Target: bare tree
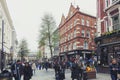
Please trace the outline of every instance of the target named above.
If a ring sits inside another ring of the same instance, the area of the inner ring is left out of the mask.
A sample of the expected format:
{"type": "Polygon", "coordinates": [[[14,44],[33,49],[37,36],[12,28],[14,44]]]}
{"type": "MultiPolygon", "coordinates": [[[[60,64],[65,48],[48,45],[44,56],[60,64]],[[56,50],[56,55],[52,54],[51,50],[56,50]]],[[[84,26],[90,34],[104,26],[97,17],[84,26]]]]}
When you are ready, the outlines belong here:
{"type": "Polygon", "coordinates": [[[56,28],[56,24],[54,19],[52,15],[48,14],[45,14],[42,19],[41,25],[40,29],[41,27],[40,32],[39,46],[40,45],[44,45],[49,46],[51,57],[53,56],[53,49],[52,51],[53,46],[52,41],[53,41],[52,37],[53,39],[53,33],[56,28]]]}

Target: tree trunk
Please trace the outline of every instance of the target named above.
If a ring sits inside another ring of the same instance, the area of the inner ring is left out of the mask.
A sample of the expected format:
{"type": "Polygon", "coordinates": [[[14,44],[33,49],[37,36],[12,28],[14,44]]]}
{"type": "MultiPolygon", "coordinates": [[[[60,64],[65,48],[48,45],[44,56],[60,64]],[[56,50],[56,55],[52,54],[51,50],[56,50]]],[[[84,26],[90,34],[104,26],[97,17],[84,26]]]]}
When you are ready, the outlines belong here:
{"type": "Polygon", "coordinates": [[[50,27],[48,24],[48,33],[49,45],[51,57],[53,56],[52,47],[51,40],[50,27]]]}
{"type": "Polygon", "coordinates": [[[51,57],[53,56],[52,50],[52,46],[48,46],[50,47],[51,57]]]}

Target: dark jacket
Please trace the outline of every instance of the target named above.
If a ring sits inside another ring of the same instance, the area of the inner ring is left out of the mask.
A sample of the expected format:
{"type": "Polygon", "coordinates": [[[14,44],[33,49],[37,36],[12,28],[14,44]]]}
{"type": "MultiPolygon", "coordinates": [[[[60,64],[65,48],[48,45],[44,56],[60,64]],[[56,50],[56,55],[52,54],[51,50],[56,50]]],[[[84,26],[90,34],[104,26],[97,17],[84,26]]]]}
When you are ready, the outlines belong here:
{"type": "Polygon", "coordinates": [[[71,78],[76,79],[78,79],[80,76],[79,77],[80,73],[80,68],[77,63],[73,63],[71,69],[71,78]]]}
{"type": "Polygon", "coordinates": [[[30,80],[33,74],[31,66],[25,66],[23,70],[24,80],[30,80]]]}
{"type": "Polygon", "coordinates": [[[111,64],[110,67],[110,74],[117,75],[118,69],[118,65],[116,64],[111,64]]]}
{"type": "Polygon", "coordinates": [[[14,63],[13,65],[12,63],[11,70],[13,75],[16,79],[20,79],[22,74],[23,74],[23,67],[21,63],[14,63]]]}

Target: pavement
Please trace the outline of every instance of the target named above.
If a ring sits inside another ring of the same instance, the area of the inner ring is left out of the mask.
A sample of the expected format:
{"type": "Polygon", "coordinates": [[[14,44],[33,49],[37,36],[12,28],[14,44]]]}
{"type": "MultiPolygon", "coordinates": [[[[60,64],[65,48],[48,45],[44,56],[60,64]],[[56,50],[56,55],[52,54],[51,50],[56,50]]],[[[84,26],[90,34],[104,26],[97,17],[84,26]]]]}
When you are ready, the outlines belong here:
{"type": "MultiPolygon", "coordinates": [[[[48,71],[44,70],[36,70],[36,74],[34,74],[31,80],[55,80],[55,74],[53,69],[49,69],[48,71]]],[[[109,74],[97,73],[96,77],[97,75],[97,78],[95,79],[88,79],[91,80],[111,80],[110,77],[110,75],[109,74]]],[[[71,80],[71,75],[70,70],[66,70],[66,75],[65,73],[66,79],[64,80],[71,80]]]]}
{"type": "MultiPolygon", "coordinates": [[[[47,72],[44,68],[44,70],[36,70],[36,72],[33,76],[31,80],[55,80],[55,74],[53,69],[48,69],[48,70],[47,72]]],[[[108,74],[97,73],[97,78],[95,79],[88,79],[91,80],[111,80],[110,77],[110,75],[108,74]]],[[[71,75],[70,70],[66,70],[65,77],[67,78],[64,80],[71,80],[71,75]]],[[[23,80],[22,78],[21,80],[23,80]]]]}

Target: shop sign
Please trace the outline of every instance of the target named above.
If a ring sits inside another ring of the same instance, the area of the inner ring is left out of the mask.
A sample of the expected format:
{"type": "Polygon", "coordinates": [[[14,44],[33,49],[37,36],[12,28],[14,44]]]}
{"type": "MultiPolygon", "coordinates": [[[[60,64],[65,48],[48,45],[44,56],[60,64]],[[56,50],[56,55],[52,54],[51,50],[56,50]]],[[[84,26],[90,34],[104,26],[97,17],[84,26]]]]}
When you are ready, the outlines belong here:
{"type": "Polygon", "coordinates": [[[70,52],[67,54],[74,54],[76,52],[70,52]]]}
{"type": "Polygon", "coordinates": [[[85,53],[90,54],[92,52],[82,51],[82,53],[85,53]]]}
{"type": "Polygon", "coordinates": [[[116,42],[120,41],[120,37],[114,37],[110,38],[107,38],[103,39],[103,44],[109,43],[116,42]]]}

